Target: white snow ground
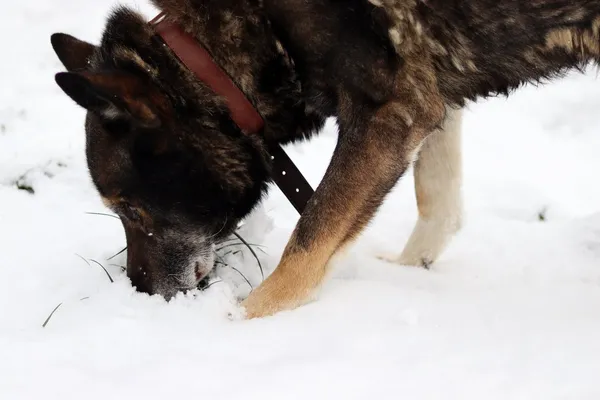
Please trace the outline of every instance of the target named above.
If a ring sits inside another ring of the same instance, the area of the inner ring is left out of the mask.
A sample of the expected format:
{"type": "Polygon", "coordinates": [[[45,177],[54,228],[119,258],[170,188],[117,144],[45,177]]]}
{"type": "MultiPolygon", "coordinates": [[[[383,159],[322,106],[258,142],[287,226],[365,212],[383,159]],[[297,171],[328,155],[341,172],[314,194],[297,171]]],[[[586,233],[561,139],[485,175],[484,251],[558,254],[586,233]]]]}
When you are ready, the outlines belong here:
{"type": "MultiPolygon", "coordinates": [[[[181,296],[168,305],[159,298],[136,293],[118,266],[126,258],[106,259],[123,247],[124,239],[118,220],[84,213],[105,212],[88,179],[84,157],[83,113],[55,86],[52,75],[62,69],[49,44],[49,34],[62,30],[89,40],[98,40],[110,3],[87,0],[28,1],[3,3],[0,27],[0,192],[0,399],[161,399],[170,398],[253,399],[600,399],[600,182],[600,83],[592,70],[537,89],[529,87],[507,100],[497,99],[471,106],[465,121],[465,193],[467,217],[464,228],[431,271],[385,264],[373,256],[380,251],[400,251],[413,227],[416,215],[411,175],[406,177],[387,201],[380,214],[346,259],[342,260],[316,303],[263,320],[229,321],[227,313],[236,310],[235,297],[249,291],[239,274],[221,271],[224,281],[197,295],[181,296]],[[115,283],[95,263],[90,266],[74,254],[105,264],[115,283]],[[61,306],[44,329],[41,325],[59,302],[61,306]],[[33,187],[34,195],[16,188],[16,182],[33,187]],[[539,222],[538,213],[543,212],[547,221],[539,222]]],[[[267,246],[263,261],[272,270],[297,217],[279,192],[274,191],[264,205],[269,219],[258,211],[246,236],[267,246]]],[[[335,124],[330,123],[320,138],[291,152],[314,186],[321,177],[335,140],[335,124]]],[[[256,285],[261,280],[254,261],[248,253],[235,264],[256,285]]],[[[152,17],[153,10],[140,0],[139,8],[152,17]]]]}

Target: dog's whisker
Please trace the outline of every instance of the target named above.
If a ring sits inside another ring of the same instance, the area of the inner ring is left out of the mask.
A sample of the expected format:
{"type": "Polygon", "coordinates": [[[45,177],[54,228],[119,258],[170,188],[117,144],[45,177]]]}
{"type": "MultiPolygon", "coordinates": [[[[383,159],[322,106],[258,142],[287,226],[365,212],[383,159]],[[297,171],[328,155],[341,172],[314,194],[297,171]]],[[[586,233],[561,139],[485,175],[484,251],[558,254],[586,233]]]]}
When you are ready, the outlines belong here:
{"type": "Polygon", "coordinates": [[[81,259],[89,266],[91,266],[91,265],[88,260],[87,260],[83,257],[80,255],[76,253],[75,252],[75,256],[79,257],[81,259]]]}
{"type": "Polygon", "coordinates": [[[62,302],[58,304],[52,311],[42,325],[43,328],[45,328],[49,322],[52,317],[58,309],[63,303],[62,302]]]}
{"type": "Polygon", "coordinates": [[[104,271],[108,277],[111,283],[114,283],[114,281],[112,277],[105,267],[102,264],[95,260],[91,259],[90,260],[90,261],[100,266],[104,271]]]}
{"type": "MultiPolygon", "coordinates": [[[[216,249],[216,251],[220,251],[226,248],[234,246],[244,246],[245,244],[241,242],[239,243],[231,243],[220,247],[216,249]]],[[[251,246],[259,248],[263,248],[267,246],[255,244],[249,243],[248,246],[251,246]]]]}
{"type": "Polygon", "coordinates": [[[225,281],[222,280],[218,280],[211,282],[206,285],[208,286],[206,286],[201,290],[205,290],[209,288],[215,284],[220,283],[225,281]]]}
{"type": "Polygon", "coordinates": [[[263,268],[259,259],[257,255],[251,247],[245,240],[243,237],[236,232],[232,233],[241,241],[245,244],[252,254],[256,260],[258,264],[261,274],[262,279],[264,280],[264,273],[263,268]]]}
{"type": "Polygon", "coordinates": [[[208,241],[216,237],[223,231],[226,226],[228,219],[226,215],[225,220],[221,228],[214,234],[206,238],[205,240],[208,241]]]}
{"type": "Polygon", "coordinates": [[[226,257],[228,255],[233,253],[233,250],[229,251],[223,254],[221,257],[226,257]]]}
{"type": "Polygon", "coordinates": [[[236,268],[232,266],[229,267],[231,268],[241,276],[246,282],[250,287],[252,292],[254,289],[254,287],[253,286],[244,274],[242,273],[236,268]]]}
{"type": "Polygon", "coordinates": [[[111,217],[117,219],[121,219],[119,216],[112,214],[96,212],[85,212],[85,214],[92,215],[104,216],[111,217]]]}
{"type": "Polygon", "coordinates": [[[213,251],[213,252],[215,255],[219,260],[221,262],[224,264],[225,264],[225,262],[222,256],[217,253],[217,251],[213,251]]]}
{"type": "Polygon", "coordinates": [[[113,259],[121,254],[127,250],[127,247],[124,248],[117,253],[112,256],[108,258],[107,257],[107,261],[109,261],[113,259]]]}
{"type": "Polygon", "coordinates": [[[117,264],[109,264],[109,266],[120,267],[124,273],[126,270],[126,266],[121,265],[117,264]]]}
{"type": "Polygon", "coordinates": [[[233,241],[238,241],[238,242],[240,241],[236,238],[229,238],[231,239],[226,239],[219,242],[217,243],[220,244],[221,244],[233,241]]]}

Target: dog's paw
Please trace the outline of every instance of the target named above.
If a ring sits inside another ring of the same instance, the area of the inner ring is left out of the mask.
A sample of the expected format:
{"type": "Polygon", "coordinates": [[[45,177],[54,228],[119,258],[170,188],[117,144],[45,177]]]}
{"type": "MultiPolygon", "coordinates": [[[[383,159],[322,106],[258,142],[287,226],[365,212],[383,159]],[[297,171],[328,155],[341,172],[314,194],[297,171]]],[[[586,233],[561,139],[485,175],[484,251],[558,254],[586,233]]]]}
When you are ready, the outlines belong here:
{"type": "Polygon", "coordinates": [[[404,254],[392,253],[383,253],[376,256],[379,260],[403,266],[422,267],[422,268],[429,269],[434,260],[427,257],[405,257],[404,254]]]}
{"type": "Polygon", "coordinates": [[[244,319],[251,319],[262,318],[266,317],[271,316],[280,310],[269,301],[261,299],[257,299],[253,297],[250,297],[241,303],[242,314],[244,319]]]}
{"type": "Polygon", "coordinates": [[[309,291],[296,283],[296,285],[290,285],[284,280],[277,279],[277,276],[272,276],[264,282],[247,297],[241,304],[243,308],[246,319],[261,318],[271,316],[279,312],[292,310],[303,304],[310,299],[309,291]]]}
{"type": "Polygon", "coordinates": [[[401,254],[389,255],[383,255],[380,259],[402,265],[415,266],[429,268],[432,263],[436,261],[452,238],[459,230],[461,225],[460,218],[457,218],[448,220],[440,217],[429,220],[425,220],[419,219],[404,249],[401,254]]]}
{"type": "Polygon", "coordinates": [[[264,287],[267,282],[264,282],[263,285],[249,295],[246,299],[242,301],[241,306],[242,312],[245,319],[251,319],[267,317],[272,315],[286,308],[287,302],[285,299],[275,295],[276,292],[269,290],[269,287],[264,287]]]}

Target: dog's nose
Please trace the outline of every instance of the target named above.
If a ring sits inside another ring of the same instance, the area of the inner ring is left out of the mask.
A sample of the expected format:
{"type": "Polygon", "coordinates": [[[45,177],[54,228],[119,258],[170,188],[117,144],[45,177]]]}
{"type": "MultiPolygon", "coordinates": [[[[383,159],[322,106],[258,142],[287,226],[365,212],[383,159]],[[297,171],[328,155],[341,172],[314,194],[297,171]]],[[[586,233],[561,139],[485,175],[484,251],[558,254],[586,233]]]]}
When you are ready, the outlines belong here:
{"type": "Polygon", "coordinates": [[[196,261],[194,265],[194,268],[197,281],[199,281],[203,279],[207,274],[206,268],[203,267],[200,262],[196,261]]]}

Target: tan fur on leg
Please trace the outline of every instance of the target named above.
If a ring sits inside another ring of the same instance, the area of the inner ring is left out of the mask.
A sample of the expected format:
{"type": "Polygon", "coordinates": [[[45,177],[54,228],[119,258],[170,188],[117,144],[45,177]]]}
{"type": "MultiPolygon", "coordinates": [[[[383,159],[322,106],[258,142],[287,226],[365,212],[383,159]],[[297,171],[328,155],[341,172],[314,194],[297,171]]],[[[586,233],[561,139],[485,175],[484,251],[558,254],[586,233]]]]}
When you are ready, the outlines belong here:
{"type": "MultiPolygon", "coordinates": [[[[267,316],[281,310],[292,309],[304,303],[321,283],[327,272],[330,259],[339,250],[354,239],[362,230],[379,206],[385,196],[408,167],[410,156],[416,149],[429,129],[423,128],[419,120],[406,119],[406,109],[396,103],[389,103],[376,112],[372,118],[366,132],[359,134],[352,132],[341,135],[329,167],[322,181],[301,217],[285,250],[280,263],[272,275],[253,292],[243,304],[248,318],[267,316]]],[[[443,106],[435,108],[435,102],[430,110],[420,112],[424,121],[431,121],[443,115],[443,106]]]]}

